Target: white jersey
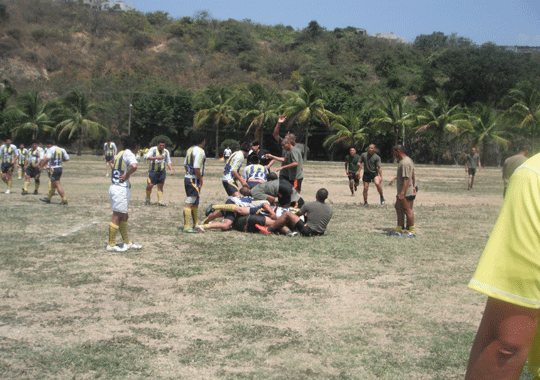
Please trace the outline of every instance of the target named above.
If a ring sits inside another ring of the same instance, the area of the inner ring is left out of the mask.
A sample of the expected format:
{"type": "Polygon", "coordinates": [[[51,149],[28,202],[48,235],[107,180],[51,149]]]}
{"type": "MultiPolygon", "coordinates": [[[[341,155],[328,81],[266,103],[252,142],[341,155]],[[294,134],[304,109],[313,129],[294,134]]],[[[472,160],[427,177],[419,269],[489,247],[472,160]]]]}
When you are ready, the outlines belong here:
{"type": "Polygon", "coordinates": [[[69,161],[70,158],[65,149],[57,147],[58,146],[53,146],[49,148],[48,148],[46,153],[46,157],[49,159],[48,164],[51,168],[57,168],[62,167],[63,160],[64,161],[69,161]]]}
{"type": "Polygon", "coordinates": [[[158,150],[157,146],[150,148],[150,149],[144,156],[145,159],[148,159],[150,157],[154,157],[163,156],[163,159],[149,161],[149,171],[161,171],[165,170],[165,166],[172,163],[168,149],[164,149],[161,151],[158,150]]]}
{"type": "Polygon", "coordinates": [[[30,166],[31,167],[37,167],[39,161],[43,159],[45,152],[42,147],[38,147],[34,150],[35,149],[29,149],[28,152],[26,159],[26,164],[30,166]]]}
{"type": "Polygon", "coordinates": [[[199,169],[201,173],[201,176],[204,176],[205,160],[206,160],[205,151],[197,145],[193,145],[186,153],[186,156],[184,160],[184,166],[186,170],[185,178],[191,178],[189,179],[197,178],[195,173],[195,169],[199,169]]]}
{"type": "Polygon", "coordinates": [[[243,177],[244,177],[246,181],[257,180],[262,180],[265,182],[267,181],[268,169],[262,165],[258,164],[252,164],[247,166],[244,170],[243,177]]]}
{"type": "Polygon", "coordinates": [[[4,144],[0,148],[0,158],[4,164],[11,163],[17,156],[17,148],[13,143],[8,146],[4,144]]]}
{"type": "Polygon", "coordinates": [[[244,160],[244,155],[242,151],[235,151],[230,157],[225,165],[223,174],[222,182],[233,182],[234,179],[231,173],[234,171],[238,173],[244,160]]]}
{"type": "Polygon", "coordinates": [[[105,157],[106,156],[113,156],[116,154],[117,150],[117,148],[114,142],[111,142],[110,145],[107,143],[105,143],[103,149],[105,157]]]}
{"type": "Polygon", "coordinates": [[[131,150],[127,149],[120,152],[114,157],[113,167],[111,175],[111,180],[112,184],[125,187],[130,187],[129,181],[120,181],[120,177],[128,170],[130,166],[137,163],[136,157],[131,150]]]}

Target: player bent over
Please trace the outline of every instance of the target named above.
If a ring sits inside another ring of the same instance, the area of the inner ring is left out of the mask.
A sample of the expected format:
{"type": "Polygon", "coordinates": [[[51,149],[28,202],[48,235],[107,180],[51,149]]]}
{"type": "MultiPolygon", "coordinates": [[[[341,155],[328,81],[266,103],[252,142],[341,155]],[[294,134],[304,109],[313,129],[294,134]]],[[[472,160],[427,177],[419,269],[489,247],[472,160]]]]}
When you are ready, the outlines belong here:
{"type": "Polygon", "coordinates": [[[114,157],[111,178],[111,184],[109,190],[110,201],[113,212],[112,220],[109,226],[109,241],[107,247],[107,251],[122,252],[131,249],[141,249],[142,247],[131,242],[128,236],[127,222],[129,217],[128,213],[128,209],[130,197],[130,185],[129,178],[137,169],[137,162],[134,154],[128,149],[120,152],[114,157]],[[120,246],[115,245],[116,237],[119,229],[124,243],[120,246]]]}

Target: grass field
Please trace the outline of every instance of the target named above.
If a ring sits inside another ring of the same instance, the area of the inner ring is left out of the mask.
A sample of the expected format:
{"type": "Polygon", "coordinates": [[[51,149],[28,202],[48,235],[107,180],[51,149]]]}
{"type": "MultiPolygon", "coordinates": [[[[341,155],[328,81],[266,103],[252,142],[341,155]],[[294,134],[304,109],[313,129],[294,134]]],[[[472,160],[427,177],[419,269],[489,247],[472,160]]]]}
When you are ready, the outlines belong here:
{"type": "MultiPolygon", "coordinates": [[[[468,192],[464,167],[416,167],[416,177],[420,190],[414,207],[418,236],[415,240],[385,235],[395,225],[394,197],[397,189],[386,185],[395,174],[395,165],[384,166],[384,187],[387,204],[380,207],[375,186],[370,186],[370,208],[362,208],[362,195],[350,196],[342,163],[306,163],[303,198],[312,201],[318,188],[325,186],[335,213],[325,236],[314,238],[293,238],[215,231],[202,234],[182,234],[184,193],[182,159],[172,159],[176,174],[166,180],[164,199],[170,207],[158,207],[155,192],[150,206],[144,206],[146,164],[133,176],[129,226],[131,239],[144,249],[112,254],[105,250],[111,213],[103,162],[97,157],[75,157],[65,165],[62,181],[70,205],[60,207],[57,195],[51,204],[40,203],[36,195],[20,195],[21,181],[14,180],[12,195],[0,194],[2,218],[0,260],[0,379],[462,379],[465,371],[469,352],[484,306],[486,297],[466,289],[502,204],[500,169],[488,167],[477,174],[474,190],[468,192]]],[[[220,182],[222,163],[209,159],[201,199],[200,220],[208,203],[227,199],[220,182]]],[[[46,179],[39,192],[46,193],[46,179]]],[[[533,378],[527,372],[521,378],[533,378]]]]}

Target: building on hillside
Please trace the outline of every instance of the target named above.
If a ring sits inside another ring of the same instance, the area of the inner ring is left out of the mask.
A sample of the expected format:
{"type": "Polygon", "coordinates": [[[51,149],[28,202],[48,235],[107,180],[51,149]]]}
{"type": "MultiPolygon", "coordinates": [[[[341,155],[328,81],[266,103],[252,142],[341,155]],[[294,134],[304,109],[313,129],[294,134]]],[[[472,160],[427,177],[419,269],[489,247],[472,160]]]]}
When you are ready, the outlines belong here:
{"type": "Polygon", "coordinates": [[[359,35],[363,36],[367,36],[367,31],[366,29],[356,28],[356,33],[359,35]]]}
{"type": "Polygon", "coordinates": [[[375,34],[371,34],[371,36],[379,38],[383,38],[385,39],[392,40],[403,43],[407,43],[407,42],[406,38],[402,38],[393,33],[373,33],[375,34]]]}
{"type": "Polygon", "coordinates": [[[503,46],[507,49],[513,51],[517,53],[523,53],[540,52],[540,46],[503,46]]]}
{"type": "Polygon", "coordinates": [[[93,8],[100,8],[105,11],[108,10],[126,11],[135,9],[132,7],[127,5],[124,1],[120,0],[83,0],[83,4],[89,5],[93,8]]]}

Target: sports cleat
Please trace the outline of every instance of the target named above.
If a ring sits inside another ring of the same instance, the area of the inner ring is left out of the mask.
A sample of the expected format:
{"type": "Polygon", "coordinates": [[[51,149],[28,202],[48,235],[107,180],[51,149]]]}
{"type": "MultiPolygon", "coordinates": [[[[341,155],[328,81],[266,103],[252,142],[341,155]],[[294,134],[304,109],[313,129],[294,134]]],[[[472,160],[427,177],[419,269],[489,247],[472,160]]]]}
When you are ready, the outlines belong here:
{"type": "Polygon", "coordinates": [[[191,227],[187,229],[184,228],[182,231],[185,233],[198,233],[200,232],[192,227],[191,227]]]}
{"type": "Polygon", "coordinates": [[[200,233],[205,233],[205,232],[204,228],[200,225],[198,225],[193,228],[198,231],[200,233]]]}
{"type": "Polygon", "coordinates": [[[364,202],[364,207],[367,207],[365,208],[369,207],[369,206],[368,202],[364,202]]]}
{"type": "Polygon", "coordinates": [[[299,235],[300,234],[296,231],[288,231],[286,234],[286,236],[291,237],[295,237],[299,235]]]}
{"type": "Polygon", "coordinates": [[[354,188],[355,193],[358,189],[358,187],[355,183],[354,188]]]}
{"type": "Polygon", "coordinates": [[[268,227],[259,225],[260,224],[255,224],[255,226],[258,230],[267,235],[271,235],[271,233],[268,229],[268,227]]]}
{"type": "Polygon", "coordinates": [[[33,194],[36,195],[38,194],[38,191],[36,190],[34,190],[33,194]]]}
{"type": "Polygon", "coordinates": [[[141,245],[137,245],[133,243],[127,244],[124,243],[123,247],[127,249],[125,250],[131,249],[138,250],[142,249],[142,247],[141,245]]]}
{"type": "Polygon", "coordinates": [[[51,203],[50,199],[46,198],[40,198],[39,200],[46,203],[51,203]]]}
{"type": "Polygon", "coordinates": [[[12,192],[9,190],[10,189],[6,190],[5,194],[9,194],[12,192]]]}
{"type": "Polygon", "coordinates": [[[68,201],[66,200],[67,201],[62,201],[61,200],[60,205],[68,205],[68,201]]]}
{"type": "Polygon", "coordinates": [[[169,206],[165,203],[158,202],[158,206],[165,207],[169,206]]]}
{"type": "Polygon", "coordinates": [[[28,193],[28,191],[26,191],[26,190],[22,189],[22,193],[20,194],[25,195],[29,194],[28,193]]]}
{"type": "Polygon", "coordinates": [[[216,210],[213,209],[214,204],[215,205],[214,203],[210,203],[210,204],[206,210],[205,212],[205,216],[207,216],[207,217],[216,210]]]}
{"type": "Polygon", "coordinates": [[[144,205],[150,205],[151,203],[150,204],[150,199],[146,199],[144,205]]]}
{"type": "Polygon", "coordinates": [[[395,230],[393,230],[389,232],[388,235],[391,236],[402,236],[402,232],[399,232],[395,230]]]}
{"type": "Polygon", "coordinates": [[[126,244],[125,246],[125,244],[121,246],[115,245],[113,246],[107,245],[106,250],[112,252],[124,252],[128,249],[126,244]]]}
{"type": "Polygon", "coordinates": [[[385,204],[385,200],[384,197],[381,196],[380,199],[380,204],[383,205],[385,204]]]}
{"type": "Polygon", "coordinates": [[[414,234],[410,232],[403,232],[401,235],[401,236],[411,238],[415,238],[417,236],[414,232],[414,234]]]}

